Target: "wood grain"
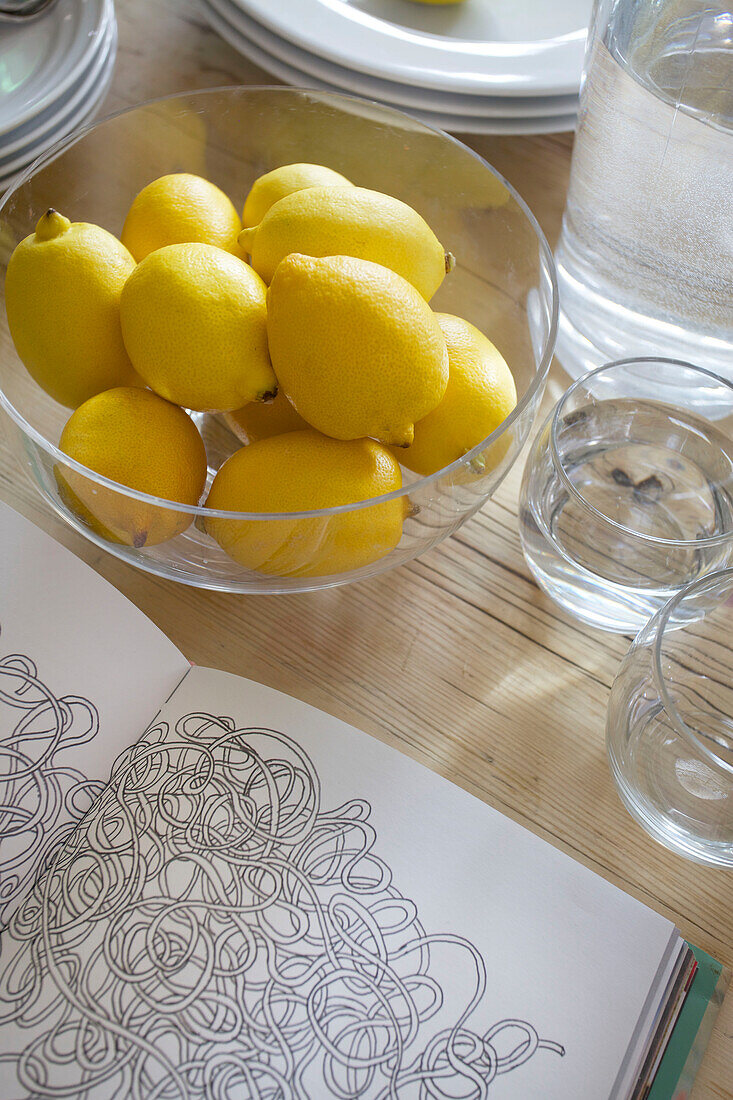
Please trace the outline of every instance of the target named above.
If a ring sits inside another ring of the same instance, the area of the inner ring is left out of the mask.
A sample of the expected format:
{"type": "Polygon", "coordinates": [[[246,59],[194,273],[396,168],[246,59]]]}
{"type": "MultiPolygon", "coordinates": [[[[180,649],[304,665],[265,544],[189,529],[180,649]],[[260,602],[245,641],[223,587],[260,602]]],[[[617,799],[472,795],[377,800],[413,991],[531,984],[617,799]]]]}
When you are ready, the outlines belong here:
{"type": "MultiPolygon", "coordinates": [[[[516,507],[521,459],[492,501],[451,539],[406,567],[357,585],[302,596],[240,597],[192,590],[139,572],[101,551],[61,524],[38,498],[4,445],[0,451],[0,496],[77,553],[139,606],[195,662],[239,673],[295,695],[367,730],[487,801],[676,922],[684,935],[733,966],[733,874],[696,867],[658,846],[629,819],[615,793],[604,755],[604,722],[609,689],[629,639],[599,633],[573,622],[538,591],[525,566],[517,536],[516,507]]],[[[159,95],[199,87],[273,81],[209,31],[192,0],[117,0],[120,42],[117,70],[104,112],[159,95]]],[[[559,232],[570,163],[570,135],[529,138],[485,137],[467,140],[515,185],[534,211],[552,244],[559,232]]],[[[733,996],[727,996],[691,1100],[733,1100],[733,996]]],[[[554,368],[546,404],[565,387],[561,370],[554,368]]]]}

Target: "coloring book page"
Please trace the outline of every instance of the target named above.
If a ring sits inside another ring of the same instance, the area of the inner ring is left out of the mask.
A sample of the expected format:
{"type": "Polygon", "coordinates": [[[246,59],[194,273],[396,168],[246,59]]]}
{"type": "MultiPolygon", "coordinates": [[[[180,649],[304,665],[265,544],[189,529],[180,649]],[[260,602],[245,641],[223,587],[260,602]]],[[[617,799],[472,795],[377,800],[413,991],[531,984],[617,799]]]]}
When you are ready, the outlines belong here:
{"type": "Polygon", "coordinates": [[[0,940],[0,1075],[12,1100],[73,1096],[79,1100],[327,1100],[589,1100],[610,1097],[658,969],[676,936],[671,924],[484,804],[380,742],[294,699],[228,674],[196,668],[187,675],[137,745],[120,755],[107,790],[56,852],[0,940]]]}
{"type": "Polygon", "coordinates": [[[80,560],[7,506],[0,504],[0,929],[5,925],[32,881],[37,867],[99,795],[120,750],[137,739],[189,668],[187,660],[141,612],[80,560]]]}

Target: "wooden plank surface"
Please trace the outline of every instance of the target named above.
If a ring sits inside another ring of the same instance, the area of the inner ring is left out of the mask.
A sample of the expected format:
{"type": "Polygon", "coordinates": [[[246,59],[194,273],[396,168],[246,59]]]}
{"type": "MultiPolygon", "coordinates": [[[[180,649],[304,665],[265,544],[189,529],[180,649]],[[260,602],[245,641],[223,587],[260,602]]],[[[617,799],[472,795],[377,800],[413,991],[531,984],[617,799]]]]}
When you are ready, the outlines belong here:
{"type": "MultiPolygon", "coordinates": [[[[730,966],[733,962],[733,873],[700,868],[660,848],[629,819],[618,799],[605,761],[604,728],[608,692],[628,640],[574,624],[537,589],[524,564],[517,535],[516,508],[521,459],[492,501],[455,536],[412,564],[358,585],[300,596],[237,597],[189,589],[139,572],[100,551],[58,521],[34,493],[3,442],[0,448],[0,496],[63,542],[127,595],[196,663],[236,672],[293,694],[374,734],[494,805],[677,923],[683,934],[730,966]]],[[[120,45],[115,78],[104,112],[163,94],[197,87],[274,82],[210,31],[192,0],[117,0],[120,45]]],[[[559,233],[570,162],[571,135],[528,138],[483,137],[465,139],[513,183],[533,209],[552,244],[559,233]]],[[[728,994],[690,1100],[733,1100],[733,995],[728,994]]],[[[546,403],[564,389],[563,372],[554,367],[546,403]]]]}

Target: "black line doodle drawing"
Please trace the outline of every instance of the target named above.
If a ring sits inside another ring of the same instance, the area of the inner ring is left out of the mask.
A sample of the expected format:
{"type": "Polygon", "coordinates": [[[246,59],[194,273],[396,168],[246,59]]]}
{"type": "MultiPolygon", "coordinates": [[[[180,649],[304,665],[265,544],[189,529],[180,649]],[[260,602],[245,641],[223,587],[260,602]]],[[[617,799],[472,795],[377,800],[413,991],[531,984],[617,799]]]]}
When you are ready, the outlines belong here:
{"type": "Polygon", "coordinates": [[[103,788],[103,784],[90,779],[68,764],[67,750],[94,739],[99,729],[99,715],[93,704],[83,697],[70,695],[58,698],[39,677],[36,665],[30,657],[12,653],[0,659],[0,930],[5,926],[20,897],[34,876],[38,865],[74,827],[103,788]]]}
{"type": "Polygon", "coordinates": [[[233,719],[192,712],[170,727],[161,720],[119,758],[104,794],[53,856],[34,890],[18,909],[0,943],[0,1021],[18,1040],[13,1052],[2,1039],[0,1077],[32,1100],[112,1100],[325,1100],[482,1100],[498,1076],[517,1070],[540,1052],[563,1056],[564,1047],[543,1039],[522,1019],[478,1024],[488,979],[486,963],[474,945],[459,935],[427,932],[414,902],[400,892],[380,855],[369,803],[357,797],[331,810],[322,806],[319,776],[298,742],[274,729],[238,728],[233,719]]]}

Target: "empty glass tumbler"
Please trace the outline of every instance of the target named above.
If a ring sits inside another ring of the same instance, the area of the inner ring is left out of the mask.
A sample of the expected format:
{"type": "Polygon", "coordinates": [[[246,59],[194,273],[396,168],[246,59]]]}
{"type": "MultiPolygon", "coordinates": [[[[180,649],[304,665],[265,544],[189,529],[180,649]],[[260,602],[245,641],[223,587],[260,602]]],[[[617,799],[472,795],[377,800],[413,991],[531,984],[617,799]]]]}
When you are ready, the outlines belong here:
{"type": "Polygon", "coordinates": [[[635,634],[674,593],[695,579],[733,563],[733,384],[709,372],[674,360],[636,359],[613,363],[593,371],[571,385],[540,429],[527,458],[520,495],[519,529],[526,560],[539,586],[574,616],[599,628],[635,634]]]}
{"type": "Polygon", "coordinates": [[[562,235],[556,255],[561,305],[557,358],[574,377],[609,360],[637,354],[687,358],[733,380],[733,10],[729,0],[596,0],[591,22],[578,127],[562,235]]]}
{"type": "Polygon", "coordinates": [[[607,746],[612,773],[625,806],[648,832],[665,845],[694,861],[733,867],[733,568],[701,579],[679,593],[641,630],[624,660],[612,688],[607,719],[607,746]]]}

